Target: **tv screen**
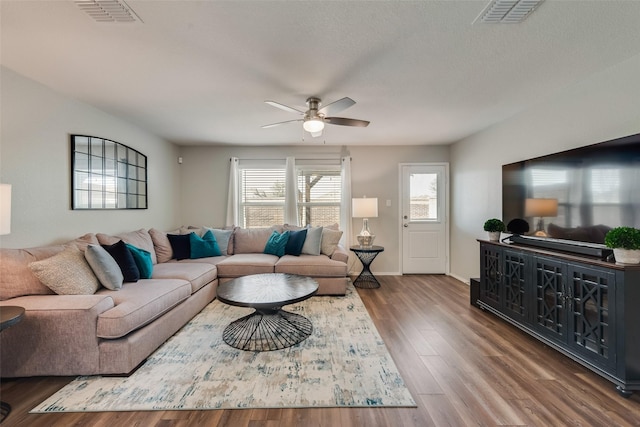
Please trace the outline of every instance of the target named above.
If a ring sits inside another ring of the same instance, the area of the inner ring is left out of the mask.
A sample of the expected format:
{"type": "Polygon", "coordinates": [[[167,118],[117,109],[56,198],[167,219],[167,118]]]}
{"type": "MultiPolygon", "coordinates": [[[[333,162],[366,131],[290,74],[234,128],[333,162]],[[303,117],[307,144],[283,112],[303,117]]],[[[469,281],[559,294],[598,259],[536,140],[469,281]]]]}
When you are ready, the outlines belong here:
{"type": "Polygon", "coordinates": [[[630,136],[502,166],[503,221],[514,226],[519,219],[528,222],[529,230],[521,234],[602,244],[607,231],[614,227],[625,226],[640,228],[640,134],[630,136]]]}

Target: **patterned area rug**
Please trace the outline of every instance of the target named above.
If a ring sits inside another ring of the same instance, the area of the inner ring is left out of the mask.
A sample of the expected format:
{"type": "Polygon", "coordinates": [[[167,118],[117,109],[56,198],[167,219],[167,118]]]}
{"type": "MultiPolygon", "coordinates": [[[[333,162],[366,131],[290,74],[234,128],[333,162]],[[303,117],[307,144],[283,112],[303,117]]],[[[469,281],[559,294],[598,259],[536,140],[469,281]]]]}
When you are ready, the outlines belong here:
{"type": "Polygon", "coordinates": [[[306,301],[285,307],[289,311],[309,317],[314,327],[312,335],[301,343],[283,350],[263,352],[246,352],[229,347],[222,340],[222,330],[232,321],[249,313],[251,309],[228,306],[215,300],[151,356],[134,374],[127,378],[101,377],[79,377],[32,410],[31,413],[114,411],[181,410],[252,408],[351,407],[416,406],[395,365],[355,289],[350,283],[345,297],[314,297],[306,301]]]}

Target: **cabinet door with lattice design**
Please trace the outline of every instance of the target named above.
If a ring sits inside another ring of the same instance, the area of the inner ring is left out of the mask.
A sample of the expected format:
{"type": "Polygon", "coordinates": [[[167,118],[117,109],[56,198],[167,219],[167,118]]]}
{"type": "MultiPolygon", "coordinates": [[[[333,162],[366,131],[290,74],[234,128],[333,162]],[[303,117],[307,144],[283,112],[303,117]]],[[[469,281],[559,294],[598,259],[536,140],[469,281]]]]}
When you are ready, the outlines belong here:
{"type": "Polygon", "coordinates": [[[528,315],[528,302],[529,300],[525,294],[526,290],[527,275],[526,260],[530,258],[520,251],[505,250],[504,253],[502,276],[502,305],[501,310],[507,315],[522,322],[526,322],[528,315]]]}
{"type": "Polygon", "coordinates": [[[592,362],[603,367],[615,368],[615,312],[615,274],[609,271],[599,269],[576,264],[568,264],[568,280],[570,295],[569,335],[568,343],[574,350],[579,352],[592,362]]]}
{"type": "Polygon", "coordinates": [[[569,290],[566,281],[567,268],[565,263],[543,257],[533,257],[533,288],[534,293],[533,304],[533,323],[535,328],[546,337],[562,343],[566,342],[568,330],[567,325],[568,320],[569,290]]]}
{"type": "Polygon", "coordinates": [[[483,243],[481,246],[481,270],[479,300],[496,309],[500,309],[502,304],[502,255],[503,251],[495,246],[483,243]]]}

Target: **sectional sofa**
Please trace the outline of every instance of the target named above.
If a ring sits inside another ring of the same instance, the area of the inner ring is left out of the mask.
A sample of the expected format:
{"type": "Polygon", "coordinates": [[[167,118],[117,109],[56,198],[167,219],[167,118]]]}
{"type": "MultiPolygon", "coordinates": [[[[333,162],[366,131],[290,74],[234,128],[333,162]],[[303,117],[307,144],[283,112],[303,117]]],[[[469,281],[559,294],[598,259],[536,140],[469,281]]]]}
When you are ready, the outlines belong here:
{"type": "Polygon", "coordinates": [[[20,306],[26,309],[24,320],[0,333],[0,377],[93,375],[98,374],[126,375],[131,372],[165,341],[174,334],[215,298],[217,284],[243,275],[274,272],[307,275],[319,282],[318,295],[344,295],[346,291],[348,253],[338,242],[342,232],[325,226],[320,234],[311,232],[303,245],[311,247],[298,254],[276,255],[264,252],[274,233],[296,232],[299,228],[282,225],[261,229],[214,229],[221,255],[176,259],[174,240],[179,236],[203,236],[208,228],[185,227],[168,233],[154,229],[142,229],[113,236],[100,233],[85,235],[65,244],[26,249],[0,249],[0,306],[20,306]],[[94,253],[98,247],[115,247],[124,243],[149,257],[149,277],[122,284],[118,290],[103,287],[106,273],[88,261],[87,252],[94,253]],[[81,291],[67,290],[68,283],[81,287],[81,291]]]}

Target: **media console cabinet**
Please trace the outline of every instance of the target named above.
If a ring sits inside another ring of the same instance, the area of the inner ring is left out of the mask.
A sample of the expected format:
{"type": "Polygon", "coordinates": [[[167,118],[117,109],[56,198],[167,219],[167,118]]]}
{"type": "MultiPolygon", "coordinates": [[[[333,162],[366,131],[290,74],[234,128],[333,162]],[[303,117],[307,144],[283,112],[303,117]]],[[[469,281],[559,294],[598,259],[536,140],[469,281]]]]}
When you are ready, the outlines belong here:
{"type": "Polygon", "coordinates": [[[493,313],[610,381],[614,383],[618,392],[627,398],[636,390],[640,390],[640,266],[621,265],[591,258],[519,245],[480,240],[480,279],[477,305],[482,309],[493,313]]]}

